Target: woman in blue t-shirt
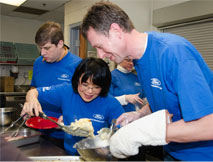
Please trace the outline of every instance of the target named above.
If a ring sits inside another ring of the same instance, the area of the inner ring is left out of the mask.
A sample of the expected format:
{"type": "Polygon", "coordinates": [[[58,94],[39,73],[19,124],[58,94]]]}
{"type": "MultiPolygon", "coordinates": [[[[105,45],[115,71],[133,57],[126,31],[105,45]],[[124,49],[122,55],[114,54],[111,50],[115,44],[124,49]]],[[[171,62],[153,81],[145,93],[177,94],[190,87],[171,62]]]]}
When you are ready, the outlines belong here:
{"type": "Polygon", "coordinates": [[[134,69],[133,61],[132,59],[126,58],[122,61],[122,62],[118,64],[116,69],[115,69],[111,72],[112,78],[112,80],[110,88],[110,94],[114,96],[121,104],[126,112],[134,111],[139,109],[147,103],[144,93],[138,79],[137,75],[133,73],[133,67],[134,69]]]}
{"type": "MultiPolygon", "coordinates": [[[[34,115],[32,110],[35,109],[36,116],[38,116],[38,112],[42,112],[42,108],[39,102],[51,103],[53,105],[62,107],[63,117],[63,121],[65,125],[69,125],[77,119],[84,118],[89,118],[92,122],[94,129],[94,133],[97,134],[97,131],[104,127],[109,127],[111,123],[112,119],[115,119],[121,115],[124,111],[122,107],[118,101],[113,97],[108,94],[111,82],[111,74],[107,64],[103,60],[95,58],[86,58],[80,63],[76,69],[72,79],[72,85],[67,83],[62,84],[54,86],[46,87],[42,87],[35,89],[30,90],[27,94],[25,103],[21,115],[27,112],[30,116],[34,115]]],[[[72,147],[75,143],[82,139],[82,137],[73,136],[69,134],[65,133],[64,144],[65,149],[69,154],[74,155],[78,155],[77,151],[72,147]]]]}

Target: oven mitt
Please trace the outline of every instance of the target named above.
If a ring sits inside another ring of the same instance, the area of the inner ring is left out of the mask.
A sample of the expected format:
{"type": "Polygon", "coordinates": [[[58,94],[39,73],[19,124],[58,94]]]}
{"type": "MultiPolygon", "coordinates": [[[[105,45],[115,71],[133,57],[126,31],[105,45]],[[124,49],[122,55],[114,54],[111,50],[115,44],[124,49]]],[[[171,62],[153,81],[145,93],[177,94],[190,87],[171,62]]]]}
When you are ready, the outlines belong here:
{"type": "Polygon", "coordinates": [[[143,145],[150,145],[154,146],[159,145],[163,145],[167,144],[166,141],[166,111],[168,110],[161,110],[151,114],[134,121],[131,123],[127,125],[120,128],[110,139],[110,150],[113,155],[114,156],[118,158],[124,158],[138,154],[139,150],[139,147],[143,145]]]}

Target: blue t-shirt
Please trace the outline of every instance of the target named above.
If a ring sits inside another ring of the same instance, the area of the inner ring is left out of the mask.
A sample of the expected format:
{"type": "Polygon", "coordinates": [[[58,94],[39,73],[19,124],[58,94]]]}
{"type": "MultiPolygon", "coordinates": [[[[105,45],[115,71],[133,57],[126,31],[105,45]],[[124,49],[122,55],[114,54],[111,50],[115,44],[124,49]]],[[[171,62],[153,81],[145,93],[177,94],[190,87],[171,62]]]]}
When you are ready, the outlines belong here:
{"type": "MultiPolygon", "coordinates": [[[[39,88],[37,89],[39,94],[38,99],[43,102],[48,103],[49,103],[58,107],[62,107],[63,116],[64,124],[66,125],[70,125],[70,123],[75,121],[75,119],[85,118],[89,118],[92,122],[94,129],[96,135],[97,131],[104,127],[109,127],[111,123],[112,119],[117,119],[124,111],[122,107],[118,101],[113,97],[110,94],[106,97],[99,97],[99,96],[90,102],[87,102],[83,101],[79,94],[75,93],[72,88],[71,84],[65,83],[63,84],[49,87],[39,88]]],[[[72,155],[78,155],[77,150],[73,148],[73,145],[77,142],[83,138],[81,137],[73,136],[66,133],[65,132],[64,145],[64,146],[67,152],[72,155]]]]}
{"type": "MultiPolygon", "coordinates": [[[[75,70],[79,63],[80,63],[81,59],[77,56],[68,52],[66,56],[61,60],[59,62],[49,63],[45,61],[42,61],[43,57],[41,56],[37,58],[34,64],[33,69],[33,75],[32,79],[31,86],[36,87],[44,87],[54,85],[61,84],[65,82],[70,83],[75,70]]],[[[49,116],[57,117],[57,118],[62,115],[62,113],[61,108],[51,104],[41,102],[41,105],[44,112],[49,116]]],[[[41,131],[52,137],[59,138],[64,138],[64,132],[56,129],[50,129],[52,130],[49,130],[41,131]]]]}
{"type": "MultiPolygon", "coordinates": [[[[115,97],[123,95],[134,94],[140,93],[140,97],[144,98],[142,89],[137,77],[138,76],[133,73],[124,73],[120,71],[117,69],[116,69],[111,72],[112,78],[110,90],[110,94],[114,96],[115,97]]],[[[123,105],[125,112],[135,111],[135,105],[130,103],[126,104],[128,105],[123,105]]]]}
{"type": "MultiPolygon", "coordinates": [[[[173,121],[176,121],[182,119],[187,122],[192,121],[213,113],[213,73],[204,61],[199,52],[195,49],[193,45],[182,37],[176,35],[163,33],[151,32],[148,35],[147,49],[140,60],[134,60],[134,64],[137,72],[139,80],[143,88],[151,108],[153,112],[163,109],[167,109],[169,113],[174,114],[173,121]]],[[[201,141],[203,142],[181,143],[171,143],[165,146],[165,150],[175,158],[181,160],[189,160],[193,161],[200,160],[213,160],[213,141],[201,141]]]]}

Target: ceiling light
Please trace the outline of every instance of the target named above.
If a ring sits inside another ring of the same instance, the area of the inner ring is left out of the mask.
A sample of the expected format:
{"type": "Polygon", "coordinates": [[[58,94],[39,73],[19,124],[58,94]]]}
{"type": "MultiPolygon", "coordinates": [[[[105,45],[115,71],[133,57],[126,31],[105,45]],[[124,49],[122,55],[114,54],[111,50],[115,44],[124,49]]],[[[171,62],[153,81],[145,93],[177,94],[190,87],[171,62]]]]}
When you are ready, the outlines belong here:
{"type": "Polygon", "coordinates": [[[0,3],[2,3],[10,5],[19,6],[25,2],[27,0],[0,0],[0,3]]]}

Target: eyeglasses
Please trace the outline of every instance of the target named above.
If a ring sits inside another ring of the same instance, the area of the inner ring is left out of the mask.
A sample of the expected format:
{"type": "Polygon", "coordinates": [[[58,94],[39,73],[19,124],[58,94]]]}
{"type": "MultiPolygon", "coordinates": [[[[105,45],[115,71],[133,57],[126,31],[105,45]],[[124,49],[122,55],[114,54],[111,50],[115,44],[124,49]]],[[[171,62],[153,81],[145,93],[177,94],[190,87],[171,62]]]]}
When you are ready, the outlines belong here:
{"type": "Polygon", "coordinates": [[[101,91],[101,87],[97,86],[98,85],[92,86],[90,86],[86,83],[80,83],[79,86],[80,86],[82,91],[87,91],[91,89],[93,91],[91,92],[98,93],[101,91]]]}
{"type": "Polygon", "coordinates": [[[134,60],[130,59],[126,58],[128,59],[123,59],[129,63],[132,63],[133,61],[134,60]]]}

